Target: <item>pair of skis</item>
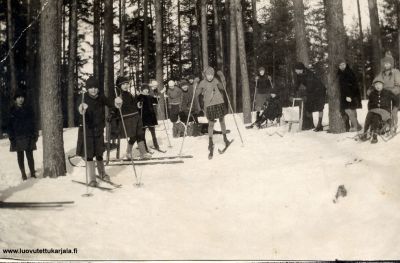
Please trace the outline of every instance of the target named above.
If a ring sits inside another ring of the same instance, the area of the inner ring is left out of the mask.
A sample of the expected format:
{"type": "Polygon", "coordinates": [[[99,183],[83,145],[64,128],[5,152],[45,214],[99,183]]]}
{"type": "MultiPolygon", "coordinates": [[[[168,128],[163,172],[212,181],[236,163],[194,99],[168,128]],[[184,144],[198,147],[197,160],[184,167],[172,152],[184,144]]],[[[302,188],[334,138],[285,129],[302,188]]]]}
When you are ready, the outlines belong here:
{"type": "Polygon", "coordinates": [[[39,208],[58,208],[63,207],[66,205],[70,205],[74,204],[74,201],[68,201],[48,202],[12,202],[0,201],[0,209],[3,208],[7,209],[20,208],[28,208],[32,209],[39,208]]]}
{"type": "MultiPolygon", "coordinates": [[[[233,143],[234,139],[230,140],[232,141],[228,141],[228,142],[223,149],[218,149],[218,153],[220,154],[224,154],[231,144],[233,143]]],[[[208,156],[208,158],[210,161],[213,157],[213,153],[211,150],[208,156]]]]}

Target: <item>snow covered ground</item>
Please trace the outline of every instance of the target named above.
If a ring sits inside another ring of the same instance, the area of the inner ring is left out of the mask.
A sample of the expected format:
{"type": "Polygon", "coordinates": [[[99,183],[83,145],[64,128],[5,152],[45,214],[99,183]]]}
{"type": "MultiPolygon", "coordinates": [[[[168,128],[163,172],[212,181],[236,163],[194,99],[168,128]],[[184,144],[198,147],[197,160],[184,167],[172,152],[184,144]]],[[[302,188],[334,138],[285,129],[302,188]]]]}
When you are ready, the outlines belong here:
{"type": "MultiPolygon", "coordinates": [[[[355,133],[333,134],[312,131],[284,133],[283,137],[267,135],[273,129],[247,130],[241,125],[240,129],[244,139],[243,148],[231,116],[227,116],[227,124],[235,141],[224,155],[216,154],[213,160],[207,160],[207,136],[197,137],[188,137],[185,141],[184,153],[194,155],[194,159],[184,159],[184,164],[148,166],[137,166],[144,185],[140,189],[134,186],[135,180],[130,166],[106,168],[112,180],[124,186],[110,193],[91,188],[92,197],[81,197],[86,191],[85,186],[72,183],[71,179],[85,181],[84,168],[75,168],[68,166],[68,175],[62,178],[21,181],[15,153],[10,153],[8,140],[0,140],[0,201],[50,201],[73,200],[75,204],[64,208],[31,210],[23,209],[0,209],[0,258],[39,259],[209,259],[244,259],[248,260],[271,259],[400,259],[400,179],[399,175],[400,135],[386,143],[380,140],[378,144],[362,143],[349,139],[355,133]],[[17,249],[55,248],[78,248],[77,254],[5,254],[3,250],[8,248],[17,249]],[[348,195],[333,202],[339,185],[344,185],[348,195]]],[[[179,153],[181,139],[171,139],[172,148],[168,149],[165,134],[160,124],[158,133],[162,147],[168,150],[167,156],[179,153]]],[[[69,129],[64,132],[65,149],[68,154],[74,154],[78,129],[69,129]]],[[[40,175],[42,158],[41,138],[34,158],[40,175]]],[[[222,135],[217,135],[215,139],[216,146],[223,147],[222,135]]],[[[365,112],[359,111],[359,121],[364,122],[365,112]]],[[[238,122],[242,123],[241,116],[237,115],[238,122]]],[[[125,141],[121,149],[125,150],[125,141]]]]}

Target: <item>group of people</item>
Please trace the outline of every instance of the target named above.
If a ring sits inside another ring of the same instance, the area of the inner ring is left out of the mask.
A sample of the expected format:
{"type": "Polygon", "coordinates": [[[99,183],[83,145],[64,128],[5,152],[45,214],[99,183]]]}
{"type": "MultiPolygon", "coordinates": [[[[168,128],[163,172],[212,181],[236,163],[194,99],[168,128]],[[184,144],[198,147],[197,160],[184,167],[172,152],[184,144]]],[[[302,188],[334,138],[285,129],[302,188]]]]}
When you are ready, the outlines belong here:
{"type": "MultiPolygon", "coordinates": [[[[104,140],[105,116],[105,107],[108,107],[111,113],[118,123],[118,137],[128,139],[126,158],[132,158],[132,148],[136,141],[141,158],[150,158],[150,154],[146,142],[145,135],[147,128],[151,134],[154,148],[160,150],[155,131],[157,124],[157,109],[160,96],[164,96],[167,100],[169,118],[173,125],[173,131],[177,130],[178,125],[189,121],[198,122],[198,117],[202,111],[208,121],[206,128],[209,139],[208,147],[210,160],[213,156],[214,148],[213,136],[216,119],[220,124],[223,137],[226,148],[232,142],[228,140],[224,117],[227,112],[227,106],[224,83],[216,77],[214,69],[208,66],[204,70],[202,80],[190,78],[179,82],[169,81],[167,87],[158,92],[158,83],[154,80],[141,86],[140,91],[132,93],[130,89],[129,78],[122,76],[117,79],[115,91],[117,97],[113,100],[100,93],[97,81],[91,76],[86,81],[86,91],[78,108],[80,114],[85,115],[85,123],[81,122],[78,129],[77,154],[86,159],[90,185],[97,186],[95,171],[96,165],[100,177],[106,180],[110,179],[104,168],[103,155],[105,148],[104,140]]],[[[397,115],[400,98],[400,71],[394,68],[394,59],[388,52],[382,60],[382,70],[374,79],[371,87],[368,91],[368,109],[361,140],[367,140],[372,138],[371,143],[377,143],[377,137],[388,124],[396,130],[398,119],[397,115]]],[[[23,180],[27,179],[24,163],[24,154],[27,158],[31,177],[36,178],[33,154],[38,138],[38,134],[31,108],[27,105],[25,89],[21,86],[14,94],[9,116],[8,131],[10,143],[10,151],[17,152],[17,157],[23,180]]],[[[318,132],[323,130],[322,119],[326,93],[325,87],[320,79],[302,63],[295,64],[296,86],[292,95],[303,99],[304,105],[303,130],[313,129],[318,132]],[[314,127],[313,112],[319,112],[318,124],[314,127]]],[[[265,68],[261,67],[256,79],[257,86],[253,106],[256,111],[256,121],[247,128],[259,127],[264,123],[278,121],[282,115],[282,105],[278,90],[273,84],[271,77],[266,74],[265,68]]],[[[346,131],[355,132],[362,129],[357,119],[357,109],[361,108],[361,94],[355,74],[344,60],[338,64],[338,75],[341,97],[340,103],[342,116],[346,127],[346,131]]]]}

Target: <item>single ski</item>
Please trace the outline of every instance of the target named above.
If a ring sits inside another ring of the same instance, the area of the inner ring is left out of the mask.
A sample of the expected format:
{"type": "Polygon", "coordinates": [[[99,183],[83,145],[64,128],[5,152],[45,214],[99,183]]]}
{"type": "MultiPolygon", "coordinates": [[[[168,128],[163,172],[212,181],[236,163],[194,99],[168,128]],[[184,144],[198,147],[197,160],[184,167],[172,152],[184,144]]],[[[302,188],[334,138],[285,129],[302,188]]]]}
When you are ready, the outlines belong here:
{"type": "Polygon", "coordinates": [[[228,143],[222,150],[220,149],[218,149],[219,154],[223,154],[228,148],[232,143],[234,140],[233,138],[230,142],[229,140],[228,143]]]}
{"type": "Polygon", "coordinates": [[[97,185],[98,186],[91,186],[87,184],[84,182],[79,181],[75,180],[71,180],[72,182],[83,185],[94,188],[96,188],[103,191],[111,191],[115,189],[116,188],[110,188],[97,185]]]}
{"type": "Polygon", "coordinates": [[[159,149],[161,148],[150,147],[152,149],[162,153],[166,153],[168,151],[164,150],[159,149]]]}
{"type": "Polygon", "coordinates": [[[108,184],[116,188],[121,188],[122,186],[122,184],[118,184],[111,181],[107,180],[104,179],[99,176],[96,176],[99,180],[108,184]]]}
{"type": "MultiPolygon", "coordinates": [[[[168,164],[173,164],[184,163],[184,161],[182,160],[176,159],[178,160],[159,160],[151,161],[153,160],[141,161],[135,161],[134,164],[137,165],[149,165],[168,164]]],[[[129,160],[120,160],[122,161],[111,162],[107,165],[110,166],[129,165],[132,165],[131,161],[129,160]]]]}
{"type": "MultiPolygon", "coordinates": [[[[173,156],[166,156],[152,157],[144,159],[137,158],[133,158],[133,160],[135,163],[136,165],[136,162],[142,162],[156,160],[165,160],[178,159],[182,159],[193,158],[193,155],[184,155],[178,156],[180,155],[177,155],[173,156]]],[[[113,159],[109,161],[112,162],[116,162],[125,161],[127,162],[132,160],[130,159],[113,159]]]]}
{"type": "Polygon", "coordinates": [[[56,207],[62,207],[65,205],[74,204],[74,201],[69,201],[49,202],[8,202],[0,201],[0,208],[37,208],[56,207]]]}

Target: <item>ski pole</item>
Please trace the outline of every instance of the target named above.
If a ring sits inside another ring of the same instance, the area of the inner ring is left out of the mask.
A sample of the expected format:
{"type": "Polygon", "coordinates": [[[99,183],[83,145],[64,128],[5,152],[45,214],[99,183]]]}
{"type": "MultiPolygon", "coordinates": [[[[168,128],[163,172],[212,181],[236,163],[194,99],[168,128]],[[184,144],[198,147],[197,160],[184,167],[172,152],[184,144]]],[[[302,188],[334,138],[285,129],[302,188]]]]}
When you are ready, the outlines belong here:
{"type": "Polygon", "coordinates": [[[233,118],[237,129],[239,134],[240,139],[243,147],[244,143],[244,142],[239,129],[232,106],[230,101],[229,96],[226,89],[226,85],[225,78],[222,72],[220,71],[217,72],[217,73],[221,79],[222,84],[226,95],[229,107],[232,113],[233,118]]]}
{"type": "MultiPolygon", "coordinates": [[[[142,184],[138,178],[135,166],[133,159],[134,158],[130,158],[131,160],[131,162],[134,173],[136,180],[136,184],[134,184],[138,187],[140,187],[142,184]]],[[[129,144],[129,141],[126,129],[121,108],[119,108],[119,111],[124,132],[127,143],[129,144]]],[[[118,97],[119,97],[117,93],[116,87],[114,90],[115,92],[115,96],[118,97]]]]}
{"type": "MultiPolygon", "coordinates": [[[[168,143],[168,147],[170,148],[172,147],[169,136],[167,127],[166,127],[164,119],[162,120],[164,128],[166,132],[168,143]]],[[[157,106],[160,113],[161,109],[159,103],[159,99],[156,95],[157,102],[157,106]]]]}
{"type": "MultiPolygon", "coordinates": [[[[92,196],[92,194],[88,192],[88,174],[87,163],[88,165],[87,156],[87,148],[86,129],[86,120],[85,113],[86,115],[86,110],[83,106],[82,122],[83,130],[83,137],[84,149],[85,167],[86,185],[86,193],[81,196],[88,197],[92,196]]],[[[86,91],[82,88],[82,92],[81,90],[82,96],[82,100],[81,104],[83,105],[86,91]]]]}
{"type": "Polygon", "coordinates": [[[256,78],[256,83],[255,88],[253,101],[253,105],[252,110],[255,111],[255,102],[257,91],[258,82],[258,78],[256,78]]]}
{"type": "Polygon", "coordinates": [[[198,83],[197,78],[194,83],[194,88],[191,102],[187,119],[185,127],[184,135],[182,141],[180,149],[179,156],[183,155],[182,154],[183,147],[185,139],[185,138],[187,135],[187,128],[190,118],[193,105],[194,100],[196,93],[196,91],[198,83]]]}

